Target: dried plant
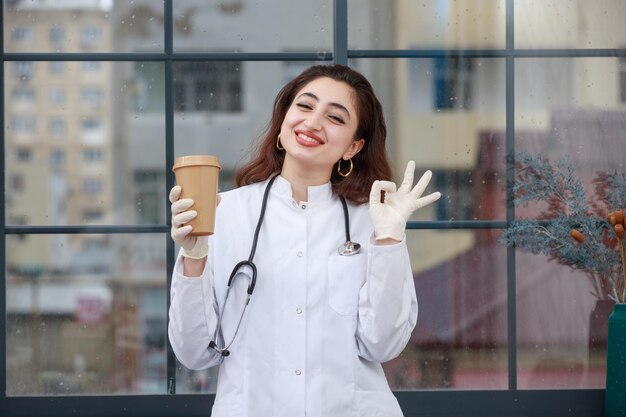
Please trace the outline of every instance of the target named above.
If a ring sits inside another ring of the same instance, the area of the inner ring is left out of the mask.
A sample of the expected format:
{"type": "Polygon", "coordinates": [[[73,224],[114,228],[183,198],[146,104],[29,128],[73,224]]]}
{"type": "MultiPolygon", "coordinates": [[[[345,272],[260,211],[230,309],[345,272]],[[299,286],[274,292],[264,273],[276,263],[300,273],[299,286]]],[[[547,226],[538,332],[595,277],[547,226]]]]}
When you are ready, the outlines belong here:
{"type": "Polygon", "coordinates": [[[593,287],[592,294],[599,299],[611,299],[619,303],[626,302],[625,282],[626,274],[624,247],[624,223],[622,207],[626,206],[626,173],[597,172],[593,178],[594,192],[588,199],[582,180],[576,177],[571,161],[566,156],[552,163],[549,159],[540,154],[534,157],[525,151],[516,155],[516,179],[513,189],[515,206],[527,206],[531,203],[540,208],[537,216],[513,220],[503,232],[500,238],[501,243],[535,254],[541,253],[562,264],[585,271],[589,277],[593,287]],[[620,223],[618,213],[622,213],[620,223]]]}

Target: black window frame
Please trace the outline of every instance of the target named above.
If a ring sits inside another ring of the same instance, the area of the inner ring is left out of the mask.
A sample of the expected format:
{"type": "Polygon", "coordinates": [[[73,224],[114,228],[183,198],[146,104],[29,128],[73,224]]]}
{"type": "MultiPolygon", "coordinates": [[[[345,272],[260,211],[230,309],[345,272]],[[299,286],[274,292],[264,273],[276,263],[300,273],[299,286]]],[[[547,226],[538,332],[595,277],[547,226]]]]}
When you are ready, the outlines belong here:
{"type": "MultiPolygon", "coordinates": [[[[532,57],[626,57],[626,49],[514,49],[514,0],[506,0],[506,46],[502,49],[465,49],[349,50],[348,45],[348,0],[333,0],[333,50],[326,54],[290,52],[278,53],[175,53],[173,46],[173,0],[164,0],[164,51],[160,53],[4,53],[4,34],[0,32],[1,63],[0,68],[2,107],[0,119],[5,126],[5,76],[5,63],[32,61],[157,61],[165,64],[166,130],[166,154],[164,166],[172,166],[174,159],[174,121],[173,64],[177,61],[309,61],[347,64],[349,59],[442,58],[451,56],[468,58],[485,57],[503,58],[506,64],[506,143],[507,165],[507,212],[505,221],[409,221],[408,228],[413,230],[482,229],[504,229],[515,216],[511,188],[514,178],[514,96],[515,59],[532,57]]],[[[519,390],[517,386],[515,249],[507,248],[508,342],[508,390],[424,390],[395,392],[406,416],[459,416],[494,417],[504,415],[518,416],[587,417],[602,415],[604,406],[604,389],[519,390]]],[[[46,415],[50,417],[74,415],[79,416],[208,416],[215,396],[207,394],[176,395],[176,361],[169,343],[167,358],[167,392],[160,395],[15,396],[6,396],[6,285],[0,286],[0,332],[5,343],[0,343],[0,414],[7,417],[46,415]]],[[[170,213],[166,208],[166,225],[105,225],[49,226],[6,225],[4,203],[0,215],[3,238],[0,244],[0,259],[4,283],[6,276],[6,236],[28,234],[146,233],[160,235],[167,241],[167,276],[171,276],[175,257],[174,244],[169,237],[170,213]]],[[[5,159],[4,146],[0,172],[0,194],[5,195],[5,159]]],[[[166,186],[168,190],[175,184],[171,170],[166,169],[166,186]]],[[[4,19],[4,1],[0,18],[4,19]]]]}

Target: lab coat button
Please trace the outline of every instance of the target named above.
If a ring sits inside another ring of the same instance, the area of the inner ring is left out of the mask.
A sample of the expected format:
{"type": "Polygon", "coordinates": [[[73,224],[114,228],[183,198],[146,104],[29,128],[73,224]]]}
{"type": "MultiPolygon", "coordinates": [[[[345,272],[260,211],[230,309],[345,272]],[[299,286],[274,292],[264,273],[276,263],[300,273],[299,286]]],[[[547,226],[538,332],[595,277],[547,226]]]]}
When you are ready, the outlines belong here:
{"type": "Polygon", "coordinates": [[[306,208],[306,204],[302,204],[301,207],[302,210],[305,210],[306,208]]]}
{"type": "Polygon", "coordinates": [[[298,258],[299,257],[302,257],[303,255],[303,251],[302,253],[301,251],[297,253],[298,258]]]}
{"type": "Polygon", "coordinates": [[[298,368],[296,371],[295,369],[295,374],[299,376],[300,374],[301,376],[301,372],[298,368]]]}
{"type": "Polygon", "coordinates": [[[297,314],[301,314],[302,313],[302,309],[301,308],[297,308],[296,311],[297,314]]]}

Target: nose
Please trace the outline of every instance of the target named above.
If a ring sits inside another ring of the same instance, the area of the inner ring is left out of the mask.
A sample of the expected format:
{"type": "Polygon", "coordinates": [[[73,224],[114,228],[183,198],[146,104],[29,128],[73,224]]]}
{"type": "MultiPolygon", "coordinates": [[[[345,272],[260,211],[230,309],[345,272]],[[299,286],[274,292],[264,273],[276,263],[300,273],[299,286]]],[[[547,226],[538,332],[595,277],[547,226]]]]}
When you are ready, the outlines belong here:
{"type": "Polygon", "coordinates": [[[321,120],[321,116],[322,118],[321,112],[313,112],[308,115],[310,116],[305,119],[304,124],[308,129],[315,130],[320,130],[322,125],[321,120]]]}

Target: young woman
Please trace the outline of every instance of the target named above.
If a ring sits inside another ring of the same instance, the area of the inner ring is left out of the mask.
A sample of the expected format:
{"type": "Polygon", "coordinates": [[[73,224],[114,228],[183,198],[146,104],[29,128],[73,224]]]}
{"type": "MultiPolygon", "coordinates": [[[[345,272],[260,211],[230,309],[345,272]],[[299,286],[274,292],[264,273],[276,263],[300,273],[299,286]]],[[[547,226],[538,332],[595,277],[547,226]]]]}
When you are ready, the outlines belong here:
{"type": "Polygon", "coordinates": [[[171,189],[172,239],[182,247],[172,277],[169,339],[180,363],[193,370],[219,365],[218,387],[212,417],[303,416],[399,416],[403,415],[388,385],[380,364],[397,356],[407,344],[417,319],[417,302],[404,231],[411,212],[440,198],[439,192],[421,197],[431,177],[429,170],[413,188],[414,162],[409,162],[401,187],[389,181],[391,174],[385,148],[386,128],[380,104],[369,83],[361,74],[343,65],[312,66],[286,85],[276,97],[270,124],[255,157],[237,173],[238,189],[222,193],[216,216],[215,234],[208,238],[190,236],[191,226],[185,224],[196,216],[191,199],[180,199],[180,186],[171,189]]]}

